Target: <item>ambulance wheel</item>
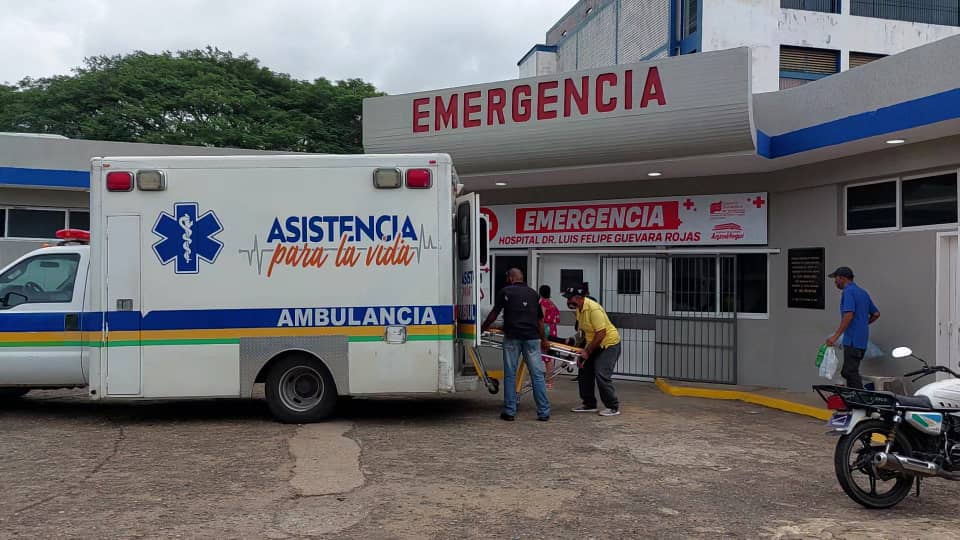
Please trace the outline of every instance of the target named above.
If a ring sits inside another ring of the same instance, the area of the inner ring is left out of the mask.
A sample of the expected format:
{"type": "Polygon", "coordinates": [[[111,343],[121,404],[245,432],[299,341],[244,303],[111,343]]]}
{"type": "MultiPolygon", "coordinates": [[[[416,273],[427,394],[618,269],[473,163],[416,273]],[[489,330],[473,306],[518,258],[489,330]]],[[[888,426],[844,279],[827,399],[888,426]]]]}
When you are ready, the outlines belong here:
{"type": "Polygon", "coordinates": [[[307,355],[297,355],[283,358],[273,365],[267,376],[265,387],[266,400],[271,413],[278,421],[285,423],[309,423],[323,420],[331,414],[337,401],[337,392],[334,380],[328,369],[317,359],[307,355]]]}
{"type": "Polygon", "coordinates": [[[487,386],[488,392],[491,394],[497,394],[499,390],[499,380],[495,379],[489,379],[487,386]]]}
{"type": "Polygon", "coordinates": [[[32,390],[30,388],[12,387],[10,388],[0,388],[0,400],[9,399],[16,399],[22,397],[32,390]]]}

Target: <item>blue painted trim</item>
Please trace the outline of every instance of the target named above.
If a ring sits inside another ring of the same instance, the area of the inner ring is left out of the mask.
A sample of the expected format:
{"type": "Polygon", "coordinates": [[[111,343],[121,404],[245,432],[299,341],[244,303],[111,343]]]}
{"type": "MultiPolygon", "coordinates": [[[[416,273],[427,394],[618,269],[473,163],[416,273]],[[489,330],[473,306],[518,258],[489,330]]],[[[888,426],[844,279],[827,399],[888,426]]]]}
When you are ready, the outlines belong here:
{"type": "Polygon", "coordinates": [[[870,111],[775,136],[769,136],[758,130],[757,143],[759,155],[772,159],[886,134],[960,118],[960,88],[870,111]]]}
{"type": "MultiPolygon", "coordinates": [[[[316,309],[312,308],[270,308],[266,309],[230,309],[153,311],[143,315],[137,311],[123,312],[112,311],[105,314],[110,329],[114,331],[156,330],[177,330],[263,328],[276,328],[283,310],[316,309]]],[[[0,310],[0,332],[41,332],[64,331],[66,312],[46,313],[6,313],[0,310]]],[[[381,309],[397,310],[403,308],[410,310],[432,308],[437,325],[454,324],[454,307],[449,305],[429,306],[379,306],[338,308],[323,308],[330,310],[349,310],[350,317],[343,326],[382,326],[383,320],[377,320],[378,324],[366,323],[364,319],[368,309],[374,309],[378,316],[381,309]]],[[[103,314],[98,312],[82,313],[81,331],[100,331],[103,327],[103,314]]],[[[332,322],[326,326],[336,326],[332,322]]]]}
{"type": "Polygon", "coordinates": [[[644,57],[639,60],[642,61],[647,61],[652,59],[661,53],[669,50],[669,44],[665,44],[653,51],[644,57]]]}
{"type": "Polygon", "coordinates": [[[818,80],[831,75],[829,74],[814,73],[797,71],[781,70],[780,73],[780,78],[811,80],[818,80]]]}
{"type": "Polygon", "coordinates": [[[535,44],[517,63],[518,67],[527,60],[529,56],[537,52],[551,52],[556,53],[558,48],[557,45],[535,44]]]}
{"type": "Polygon", "coordinates": [[[89,189],[90,185],[89,181],[90,173],[86,171],[40,169],[9,167],[0,167],[0,185],[85,189],[89,189]]]}

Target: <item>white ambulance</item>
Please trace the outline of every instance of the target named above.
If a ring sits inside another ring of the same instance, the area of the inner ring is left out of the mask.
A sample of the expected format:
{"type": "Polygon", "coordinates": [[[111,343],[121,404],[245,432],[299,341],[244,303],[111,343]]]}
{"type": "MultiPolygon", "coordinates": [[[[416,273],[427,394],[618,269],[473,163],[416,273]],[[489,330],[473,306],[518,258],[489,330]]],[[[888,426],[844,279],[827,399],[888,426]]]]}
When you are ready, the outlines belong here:
{"type": "Polygon", "coordinates": [[[265,383],[266,400],[273,415],[283,422],[310,422],[329,416],[338,396],[445,393],[474,389],[477,381],[462,351],[476,343],[477,276],[486,246],[476,194],[458,196],[462,188],[448,155],[360,155],[344,156],[127,157],[93,159],[91,175],[91,233],[63,231],[61,245],[35,250],[0,271],[0,397],[15,398],[37,388],[85,387],[94,400],[137,400],[252,397],[255,383],[265,383]]]}

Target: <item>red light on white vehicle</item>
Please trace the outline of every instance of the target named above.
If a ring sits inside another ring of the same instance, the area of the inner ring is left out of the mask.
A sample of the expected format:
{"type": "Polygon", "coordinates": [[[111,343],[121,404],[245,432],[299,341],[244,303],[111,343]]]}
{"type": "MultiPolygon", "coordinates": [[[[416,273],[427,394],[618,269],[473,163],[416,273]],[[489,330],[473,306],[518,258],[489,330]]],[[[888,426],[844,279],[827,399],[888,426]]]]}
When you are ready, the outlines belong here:
{"type": "Polygon", "coordinates": [[[90,239],[90,233],[87,231],[76,229],[64,229],[56,232],[56,238],[63,241],[72,241],[76,242],[89,243],[90,239]]]}
{"type": "Polygon", "coordinates": [[[107,173],[106,182],[107,190],[113,192],[128,192],[133,190],[133,174],[129,172],[114,171],[107,173]]]}
{"type": "Polygon", "coordinates": [[[832,410],[847,410],[848,407],[845,401],[841,396],[837,395],[832,395],[827,399],[826,403],[827,409],[832,410]]]}
{"type": "Polygon", "coordinates": [[[426,189],[431,187],[432,183],[432,175],[430,169],[408,169],[406,172],[406,187],[414,189],[426,189]]]}

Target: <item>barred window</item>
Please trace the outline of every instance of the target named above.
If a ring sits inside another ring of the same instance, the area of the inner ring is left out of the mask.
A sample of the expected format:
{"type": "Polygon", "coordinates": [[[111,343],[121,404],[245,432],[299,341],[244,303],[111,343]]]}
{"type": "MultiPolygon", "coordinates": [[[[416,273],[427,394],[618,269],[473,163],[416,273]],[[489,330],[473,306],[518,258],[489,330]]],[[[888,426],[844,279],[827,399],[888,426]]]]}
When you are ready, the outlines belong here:
{"type": "Polygon", "coordinates": [[[789,46],[780,46],[780,88],[785,89],[794,87],[839,72],[839,52],[834,50],[817,49],[789,46]]]}
{"type": "Polygon", "coordinates": [[[956,0],[852,0],[851,7],[851,15],[897,20],[912,22],[953,26],[960,26],[960,1],[956,0]]]}
{"type": "Polygon", "coordinates": [[[862,66],[886,56],[887,55],[858,52],[851,52],[849,56],[849,64],[851,69],[862,66]]]}
{"type": "Polygon", "coordinates": [[[832,13],[840,13],[840,0],[781,0],[781,8],[796,9],[832,13]]]}

